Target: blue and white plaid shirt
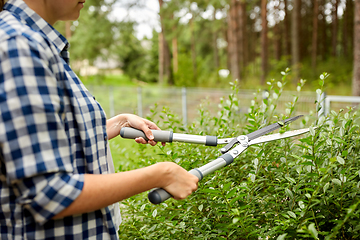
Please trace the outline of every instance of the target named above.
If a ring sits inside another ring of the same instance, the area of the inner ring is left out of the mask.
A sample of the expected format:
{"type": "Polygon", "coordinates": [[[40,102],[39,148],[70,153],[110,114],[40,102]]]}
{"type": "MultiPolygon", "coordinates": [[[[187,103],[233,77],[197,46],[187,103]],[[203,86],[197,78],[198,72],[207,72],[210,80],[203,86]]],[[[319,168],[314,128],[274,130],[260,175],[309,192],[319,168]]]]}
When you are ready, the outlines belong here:
{"type": "Polygon", "coordinates": [[[68,65],[67,40],[21,0],[9,0],[0,14],[0,176],[0,239],[117,239],[117,229],[113,205],[97,211],[56,220],[51,220],[54,216],[70,205],[82,191],[85,173],[96,174],[105,174],[111,172],[107,156],[107,141],[105,113],[68,65]]]}

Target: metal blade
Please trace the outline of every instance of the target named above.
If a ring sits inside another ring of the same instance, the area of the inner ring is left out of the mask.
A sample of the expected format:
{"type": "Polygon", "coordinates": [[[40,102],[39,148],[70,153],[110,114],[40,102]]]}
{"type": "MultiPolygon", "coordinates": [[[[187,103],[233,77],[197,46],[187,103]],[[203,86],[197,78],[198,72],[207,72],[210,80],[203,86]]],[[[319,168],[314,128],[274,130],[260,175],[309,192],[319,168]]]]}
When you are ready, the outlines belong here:
{"type": "Polygon", "coordinates": [[[236,137],[234,138],[230,138],[218,139],[217,142],[218,145],[224,144],[228,144],[229,143],[233,140],[237,138],[236,137]]]}
{"type": "MultiPolygon", "coordinates": [[[[301,115],[293,117],[283,120],[285,121],[279,121],[276,123],[270,125],[251,133],[245,136],[249,137],[248,138],[248,141],[251,142],[251,140],[255,139],[261,136],[277,129],[294,121],[303,116],[304,115],[301,115]]],[[[225,153],[231,149],[234,145],[238,143],[238,142],[237,138],[233,138],[227,145],[220,149],[221,153],[225,153]]]]}
{"type": "Polygon", "coordinates": [[[254,132],[248,134],[247,136],[249,140],[250,141],[266,134],[282,127],[294,121],[303,116],[304,115],[300,115],[298,116],[293,117],[283,120],[284,121],[279,121],[276,123],[269,125],[254,132]]]}
{"type": "Polygon", "coordinates": [[[249,145],[252,145],[267,142],[275,140],[287,138],[303,134],[308,132],[311,130],[308,128],[304,129],[302,129],[290,131],[284,133],[280,133],[263,136],[255,139],[249,142],[249,145]]]}

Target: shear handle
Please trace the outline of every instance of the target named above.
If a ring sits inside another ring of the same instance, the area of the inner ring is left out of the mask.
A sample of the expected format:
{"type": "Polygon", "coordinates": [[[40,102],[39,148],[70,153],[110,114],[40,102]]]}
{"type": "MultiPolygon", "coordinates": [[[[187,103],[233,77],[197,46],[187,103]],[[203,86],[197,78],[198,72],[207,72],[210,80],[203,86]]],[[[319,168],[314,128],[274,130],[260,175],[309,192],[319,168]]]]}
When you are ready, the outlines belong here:
{"type": "MultiPolygon", "coordinates": [[[[158,142],[182,142],[189,143],[202,144],[208,146],[217,146],[218,144],[218,140],[216,136],[206,136],[194,135],[174,133],[172,131],[152,130],[151,130],[154,136],[154,140],[158,142]]],[[[127,127],[123,127],[120,132],[120,136],[124,138],[130,139],[134,139],[140,137],[141,137],[148,141],[148,139],[143,131],[133,128],[127,127]]]]}

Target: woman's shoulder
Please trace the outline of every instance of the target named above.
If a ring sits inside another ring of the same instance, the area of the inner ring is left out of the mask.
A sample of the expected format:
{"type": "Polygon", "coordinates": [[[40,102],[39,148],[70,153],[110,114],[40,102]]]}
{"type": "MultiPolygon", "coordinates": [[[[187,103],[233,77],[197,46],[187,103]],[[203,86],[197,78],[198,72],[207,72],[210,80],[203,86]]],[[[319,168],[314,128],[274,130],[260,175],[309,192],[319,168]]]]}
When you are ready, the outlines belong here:
{"type": "Polygon", "coordinates": [[[47,42],[46,40],[42,34],[30,28],[22,19],[18,18],[14,15],[7,11],[2,11],[0,14],[0,43],[7,40],[15,38],[20,38],[27,39],[27,41],[39,44],[40,45],[46,44],[47,46],[47,42]]]}

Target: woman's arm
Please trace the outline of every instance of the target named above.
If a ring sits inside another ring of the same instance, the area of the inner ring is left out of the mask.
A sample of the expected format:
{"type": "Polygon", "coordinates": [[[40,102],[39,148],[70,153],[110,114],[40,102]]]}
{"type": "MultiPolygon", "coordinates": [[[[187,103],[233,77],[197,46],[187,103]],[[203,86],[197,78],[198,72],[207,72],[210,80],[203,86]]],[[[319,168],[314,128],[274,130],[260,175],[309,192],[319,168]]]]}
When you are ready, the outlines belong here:
{"type": "MultiPolygon", "coordinates": [[[[197,189],[198,178],[188,172],[177,164],[169,162],[163,162],[147,167],[130,171],[111,174],[85,174],[84,179],[84,185],[81,193],[69,206],[54,217],[55,219],[77,214],[80,214],[97,210],[145,191],[155,188],[162,188],[169,192],[175,199],[184,199],[197,189]]],[[[108,138],[110,139],[118,135],[122,127],[132,127],[143,130],[146,134],[148,138],[153,139],[150,129],[159,129],[155,124],[147,120],[131,114],[122,114],[107,120],[107,130],[108,138]]],[[[135,140],[140,143],[147,143],[142,137],[135,140]]],[[[157,143],[150,139],[149,143],[153,145],[157,143]]]]}
{"type": "Polygon", "coordinates": [[[65,209],[54,217],[54,219],[68,216],[78,214],[94,211],[142,192],[155,188],[163,188],[171,194],[176,199],[184,199],[194,191],[197,189],[198,178],[188,172],[176,164],[169,162],[163,162],[144,168],[131,171],[104,175],[86,174],[85,177],[84,186],[80,195],[65,209]]]}

